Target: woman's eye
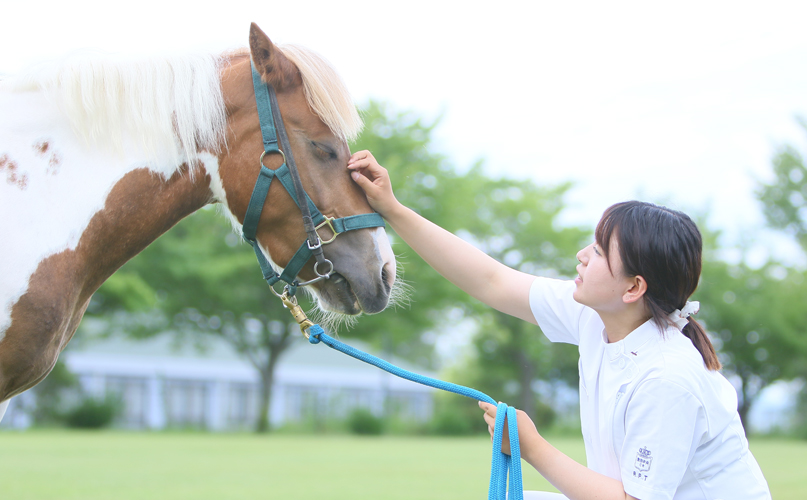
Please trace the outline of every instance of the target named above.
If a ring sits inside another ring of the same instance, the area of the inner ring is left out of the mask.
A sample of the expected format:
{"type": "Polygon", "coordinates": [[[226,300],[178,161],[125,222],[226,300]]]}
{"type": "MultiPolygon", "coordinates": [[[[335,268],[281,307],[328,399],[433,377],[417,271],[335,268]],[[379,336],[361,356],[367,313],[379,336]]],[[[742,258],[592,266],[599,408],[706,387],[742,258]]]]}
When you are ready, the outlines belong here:
{"type": "Polygon", "coordinates": [[[595,253],[599,256],[601,255],[601,254],[598,248],[596,247],[598,246],[594,246],[593,249],[595,253]]]}

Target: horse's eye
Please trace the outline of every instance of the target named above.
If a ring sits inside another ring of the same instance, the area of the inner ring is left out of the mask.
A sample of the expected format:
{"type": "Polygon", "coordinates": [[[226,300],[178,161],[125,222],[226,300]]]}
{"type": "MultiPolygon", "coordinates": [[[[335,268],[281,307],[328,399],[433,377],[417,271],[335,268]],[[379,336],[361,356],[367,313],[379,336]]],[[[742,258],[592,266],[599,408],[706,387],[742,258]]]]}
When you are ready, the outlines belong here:
{"type": "Polygon", "coordinates": [[[318,143],[312,141],[311,144],[316,154],[321,158],[325,160],[332,160],[337,159],[337,154],[329,147],[325,145],[318,143]]]}

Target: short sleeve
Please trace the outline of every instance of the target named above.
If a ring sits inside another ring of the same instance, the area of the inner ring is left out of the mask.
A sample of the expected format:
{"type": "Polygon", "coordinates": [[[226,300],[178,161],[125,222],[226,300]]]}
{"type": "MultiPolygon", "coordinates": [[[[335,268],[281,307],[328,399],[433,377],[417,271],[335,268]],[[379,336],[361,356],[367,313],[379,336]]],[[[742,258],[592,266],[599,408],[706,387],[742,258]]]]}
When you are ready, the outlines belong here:
{"type": "Polygon", "coordinates": [[[625,417],[625,429],[626,433],[620,458],[621,475],[625,492],[643,500],[671,500],[682,480],[702,437],[706,433],[707,425],[703,404],[691,393],[676,383],[661,379],[651,379],[642,383],[634,393],[627,407],[625,417]]]}
{"type": "Polygon", "coordinates": [[[579,345],[581,316],[586,308],[574,300],[573,295],[576,286],[573,281],[565,281],[549,278],[539,277],[534,280],[530,290],[530,304],[531,310],[539,326],[550,341],[579,345]]]}

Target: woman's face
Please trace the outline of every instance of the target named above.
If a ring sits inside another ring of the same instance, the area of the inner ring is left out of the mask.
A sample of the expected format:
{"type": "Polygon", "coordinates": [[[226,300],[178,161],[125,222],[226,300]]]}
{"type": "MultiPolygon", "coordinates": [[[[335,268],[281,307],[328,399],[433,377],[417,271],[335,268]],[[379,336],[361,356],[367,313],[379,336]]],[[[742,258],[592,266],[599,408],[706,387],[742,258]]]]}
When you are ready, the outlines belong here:
{"type": "Polygon", "coordinates": [[[619,254],[616,238],[612,238],[609,251],[611,268],[599,243],[592,243],[578,252],[577,257],[580,263],[577,267],[578,276],[575,280],[576,286],[573,296],[576,301],[591,308],[600,313],[612,313],[619,312],[626,307],[622,297],[633,285],[631,278],[624,276],[623,267],[619,254]]]}

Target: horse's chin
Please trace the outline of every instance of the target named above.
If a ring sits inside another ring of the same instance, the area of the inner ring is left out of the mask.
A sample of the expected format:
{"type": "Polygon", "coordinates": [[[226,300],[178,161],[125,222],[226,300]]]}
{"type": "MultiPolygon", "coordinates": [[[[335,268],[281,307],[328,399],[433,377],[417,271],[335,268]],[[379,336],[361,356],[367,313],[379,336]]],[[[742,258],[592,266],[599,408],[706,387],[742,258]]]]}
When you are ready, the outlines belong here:
{"type": "Polygon", "coordinates": [[[325,281],[318,291],[319,306],[324,312],[353,316],[360,315],[363,311],[360,302],[349,281],[340,274],[334,273],[331,278],[325,281]]]}
{"type": "Polygon", "coordinates": [[[323,282],[317,293],[320,309],[328,313],[352,316],[363,314],[374,314],[382,311],[387,307],[390,297],[390,286],[383,281],[376,293],[367,295],[357,294],[349,279],[338,273],[333,273],[331,278],[323,282]]]}

